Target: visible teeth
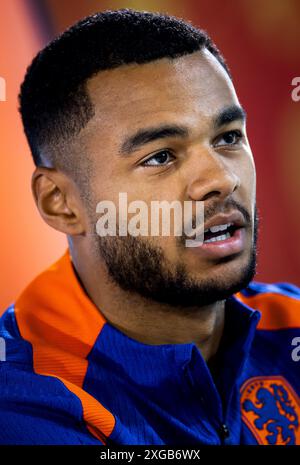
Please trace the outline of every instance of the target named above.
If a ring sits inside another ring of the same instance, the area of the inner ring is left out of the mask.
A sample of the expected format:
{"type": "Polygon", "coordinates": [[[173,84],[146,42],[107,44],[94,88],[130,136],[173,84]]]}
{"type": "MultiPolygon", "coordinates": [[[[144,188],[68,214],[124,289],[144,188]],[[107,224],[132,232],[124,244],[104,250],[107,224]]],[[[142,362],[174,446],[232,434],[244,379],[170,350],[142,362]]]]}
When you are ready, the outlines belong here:
{"type": "Polygon", "coordinates": [[[215,232],[226,230],[230,225],[230,223],[226,224],[224,224],[216,226],[214,226],[210,228],[209,228],[212,233],[217,233],[215,232]]]}
{"type": "Polygon", "coordinates": [[[206,243],[220,241],[225,240],[231,237],[230,233],[228,233],[215,237],[211,238],[204,241],[206,243]]]}
{"type": "Polygon", "coordinates": [[[205,229],[204,233],[205,232],[206,233],[210,231],[213,233],[217,233],[216,232],[225,230],[234,224],[232,223],[226,223],[228,224],[224,224],[216,226],[212,226],[211,228],[205,229]]]}

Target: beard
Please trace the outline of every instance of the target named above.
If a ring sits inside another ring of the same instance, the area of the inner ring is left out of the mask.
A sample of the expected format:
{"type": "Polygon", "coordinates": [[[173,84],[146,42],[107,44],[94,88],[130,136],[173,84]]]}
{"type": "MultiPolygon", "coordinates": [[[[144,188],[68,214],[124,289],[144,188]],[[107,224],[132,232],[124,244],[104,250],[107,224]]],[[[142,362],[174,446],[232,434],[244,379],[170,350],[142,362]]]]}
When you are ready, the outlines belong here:
{"type": "MultiPolygon", "coordinates": [[[[247,263],[237,271],[229,272],[225,275],[223,270],[213,276],[202,278],[193,276],[184,264],[180,262],[173,264],[168,261],[162,247],[140,236],[136,237],[129,235],[125,236],[105,237],[95,236],[94,247],[95,252],[101,257],[105,264],[109,275],[113,282],[125,291],[138,294],[144,298],[173,307],[187,308],[192,307],[203,307],[228,298],[233,294],[245,288],[255,276],[256,266],[258,221],[258,216],[256,208],[253,227],[253,240],[247,263]]],[[[251,218],[247,211],[235,202],[231,200],[230,205],[241,211],[246,221],[246,227],[251,227],[251,218]]],[[[220,259],[217,264],[225,264],[235,260],[233,256],[220,259]]],[[[177,247],[183,249],[186,238],[182,235],[177,241],[177,247]]],[[[219,210],[212,208],[206,214],[206,218],[214,216],[219,210]]]]}

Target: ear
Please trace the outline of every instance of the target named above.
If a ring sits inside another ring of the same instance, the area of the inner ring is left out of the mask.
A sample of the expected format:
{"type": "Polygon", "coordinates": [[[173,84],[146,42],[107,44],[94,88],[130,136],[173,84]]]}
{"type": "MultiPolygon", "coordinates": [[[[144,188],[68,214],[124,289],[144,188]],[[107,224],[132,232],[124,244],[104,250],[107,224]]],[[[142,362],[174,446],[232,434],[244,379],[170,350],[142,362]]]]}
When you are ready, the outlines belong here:
{"type": "Polygon", "coordinates": [[[32,181],[31,185],[34,198],[38,209],[42,217],[47,224],[57,230],[69,235],[77,235],[85,233],[85,229],[83,209],[75,183],[69,177],[63,173],[51,168],[37,167],[32,176],[32,181]]]}

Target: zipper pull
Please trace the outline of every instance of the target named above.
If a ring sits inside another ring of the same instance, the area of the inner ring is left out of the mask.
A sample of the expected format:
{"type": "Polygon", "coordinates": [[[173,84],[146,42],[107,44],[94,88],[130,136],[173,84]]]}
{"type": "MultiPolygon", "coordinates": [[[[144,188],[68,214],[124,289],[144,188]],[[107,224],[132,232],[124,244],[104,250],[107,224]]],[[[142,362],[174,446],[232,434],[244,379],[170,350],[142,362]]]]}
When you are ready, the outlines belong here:
{"type": "Polygon", "coordinates": [[[226,424],[222,424],[219,430],[219,434],[222,440],[223,440],[227,439],[230,435],[230,432],[228,426],[226,424]]]}

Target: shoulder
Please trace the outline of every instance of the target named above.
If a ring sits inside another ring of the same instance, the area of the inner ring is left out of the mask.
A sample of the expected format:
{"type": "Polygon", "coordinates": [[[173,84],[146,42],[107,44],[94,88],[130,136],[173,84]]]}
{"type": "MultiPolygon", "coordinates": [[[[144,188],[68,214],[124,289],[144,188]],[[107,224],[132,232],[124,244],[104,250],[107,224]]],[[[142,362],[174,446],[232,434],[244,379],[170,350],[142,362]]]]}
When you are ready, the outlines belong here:
{"type": "Polygon", "coordinates": [[[253,281],[243,290],[236,294],[236,297],[245,304],[252,308],[260,311],[261,315],[261,319],[258,325],[258,329],[274,330],[279,329],[285,329],[300,328],[300,288],[293,284],[289,283],[276,283],[272,284],[253,281]]]}
{"type": "Polygon", "coordinates": [[[0,318],[0,445],[18,444],[22,445],[55,444],[101,444],[91,436],[83,420],[83,409],[79,398],[67,388],[61,380],[53,376],[37,374],[34,370],[31,344],[22,338],[19,332],[14,313],[14,308],[10,307],[0,318]]]}
{"type": "Polygon", "coordinates": [[[61,381],[51,376],[38,375],[31,371],[29,367],[16,362],[0,361],[0,445],[18,444],[23,445],[36,445],[67,444],[71,445],[88,444],[100,444],[97,440],[92,437],[87,429],[82,416],[82,407],[78,398],[66,389],[61,381]]]}

